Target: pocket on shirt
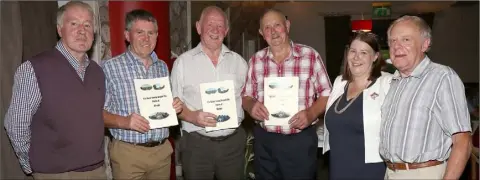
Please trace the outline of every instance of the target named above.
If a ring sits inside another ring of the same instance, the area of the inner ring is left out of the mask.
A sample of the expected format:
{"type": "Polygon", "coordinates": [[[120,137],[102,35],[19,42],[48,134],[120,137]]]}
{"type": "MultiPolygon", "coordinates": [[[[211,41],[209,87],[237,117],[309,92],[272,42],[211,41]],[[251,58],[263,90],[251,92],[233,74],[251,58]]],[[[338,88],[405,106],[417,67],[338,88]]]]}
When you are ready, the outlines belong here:
{"type": "Polygon", "coordinates": [[[298,76],[300,83],[305,82],[303,83],[308,82],[312,82],[312,80],[314,80],[313,76],[309,75],[311,74],[304,73],[299,74],[298,76]]]}
{"type": "Polygon", "coordinates": [[[224,74],[220,76],[220,78],[222,81],[225,80],[233,80],[234,84],[234,87],[236,91],[236,93],[240,93],[242,89],[243,85],[244,82],[242,82],[243,80],[242,79],[244,78],[237,76],[239,75],[233,74],[224,74]]]}
{"type": "Polygon", "coordinates": [[[197,96],[200,96],[199,89],[199,85],[195,85],[191,84],[193,85],[187,85],[183,86],[183,97],[187,98],[188,99],[193,99],[195,102],[195,98],[196,100],[197,96]]]}

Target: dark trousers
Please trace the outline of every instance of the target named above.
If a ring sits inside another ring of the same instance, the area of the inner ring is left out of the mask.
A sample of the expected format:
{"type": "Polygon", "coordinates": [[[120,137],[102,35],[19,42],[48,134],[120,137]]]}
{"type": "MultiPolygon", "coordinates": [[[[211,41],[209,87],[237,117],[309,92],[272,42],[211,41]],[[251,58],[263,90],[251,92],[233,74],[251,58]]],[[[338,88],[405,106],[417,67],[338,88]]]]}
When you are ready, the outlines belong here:
{"type": "Polygon", "coordinates": [[[318,138],[314,127],[312,126],[299,133],[290,135],[286,135],[268,132],[258,125],[254,126],[254,152],[255,154],[254,159],[255,179],[262,180],[278,180],[282,179],[287,180],[311,180],[315,179],[317,168],[317,152],[318,138]]]}
{"type": "Polygon", "coordinates": [[[329,152],[327,152],[324,154],[322,153],[323,149],[322,148],[318,148],[317,153],[317,162],[318,166],[317,171],[317,180],[329,180],[329,167],[328,169],[329,163],[329,152]]]}
{"type": "Polygon", "coordinates": [[[211,140],[194,132],[190,133],[184,132],[180,145],[180,157],[182,164],[184,178],[187,180],[213,180],[214,178],[218,180],[243,180],[244,178],[245,153],[246,139],[246,131],[241,127],[235,131],[236,133],[224,140],[211,140]]]}

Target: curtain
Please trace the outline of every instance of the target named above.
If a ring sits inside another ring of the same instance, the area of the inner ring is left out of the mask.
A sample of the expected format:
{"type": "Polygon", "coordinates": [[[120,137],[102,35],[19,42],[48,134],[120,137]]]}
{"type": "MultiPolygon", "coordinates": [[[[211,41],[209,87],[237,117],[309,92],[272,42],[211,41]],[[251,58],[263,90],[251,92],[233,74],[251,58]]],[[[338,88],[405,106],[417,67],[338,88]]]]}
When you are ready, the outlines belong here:
{"type": "Polygon", "coordinates": [[[58,6],[56,1],[32,2],[6,1],[1,1],[0,4],[0,28],[0,71],[1,75],[0,98],[0,125],[2,126],[0,134],[1,138],[0,151],[1,158],[0,165],[0,179],[33,179],[29,176],[26,176],[21,169],[16,156],[13,151],[13,149],[3,127],[5,114],[10,102],[13,82],[13,78],[16,68],[20,65],[22,61],[42,51],[53,47],[57,41],[54,21],[56,14],[56,10],[58,6]]]}
{"type": "Polygon", "coordinates": [[[24,179],[25,176],[20,167],[17,159],[10,144],[3,127],[3,118],[10,102],[11,94],[11,87],[13,83],[13,75],[17,66],[21,63],[22,55],[22,41],[20,17],[20,6],[18,1],[2,1],[1,4],[0,16],[1,22],[0,31],[1,51],[0,55],[1,85],[0,124],[3,128],[0,128],[1,133],[0,156],[1,154],[0,175],[0,179],[24,179]]]}
{"type": "Polygon", "coordinates": [[[332,84],[335,79],[340,73],[341,66],[343,61],[344,51],[347,44],[350,39],[351,33],[350,16],[324,16],[325,23],[326,59],[326,64],[327,72],[329,76],[332,84]]]}
{"type": "Polygon", "coordinates": [[[43,51],[53,48],[55,45],[57,40],[56,25],[56,12],[58,8],[58,4],[57,1],[22,1],[18,4],[20,4],[22,30],[23,48],[22,59],[25,60],[43,51]]]}

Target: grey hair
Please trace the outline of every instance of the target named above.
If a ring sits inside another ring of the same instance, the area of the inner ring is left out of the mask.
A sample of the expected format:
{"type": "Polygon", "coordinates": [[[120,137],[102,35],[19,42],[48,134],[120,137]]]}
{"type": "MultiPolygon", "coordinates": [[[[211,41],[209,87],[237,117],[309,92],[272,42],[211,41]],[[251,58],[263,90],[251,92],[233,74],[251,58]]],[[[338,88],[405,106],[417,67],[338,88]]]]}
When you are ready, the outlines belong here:
{"type": "Polygon", "coordinates": [[[271,8],[270,9],[266,9],[260,17],[259,24],[260,22],[260,28],[262,28],[263,19],[267,14],[272,13],[276,13],[280,15],[281,15],[283,21],[286,22],[287,20],[287,18],[283,12],[277,9],[271,8]]]}
{"type": "Polygon", "coordinates": [[[432,35],[432,31],[429,25],[421,18],[417,16],[413,16],[405,15],[395,20],[389,27],[387,31],[388,38],[389,36],[390,38],[390,34],[393,27],[397,24],[401,22],[407,21],[411,22],[415,24],[419,30],[423,38],[431,40],[430,41],[430,45],[431,43],[432,35]]]}
{"type": "Polygon", "coordinates": [[[220,13],[224,17],[225,23],[225,27],[228,28],[229,28],[229,20],[225,12],[220,8],[216,6],[209,6],[205,8],[204,8],[201,13],[200,17],[198,21],[200,24],[203,20],[205,15],[210,12],[212,11],[216,11],[220,13]]]}
{"type": "Polygon", "coordinates": [[[126,31],[130,31],[134,22],[138,20],[142,20],[146,21],[151,22],[154,24],[155,28],[155,30],[158,30],[158,24],[156,18],[149,12],[145,10],[141,9],[136,9],[127,13],[125,19],[125,29],[126,31]]]}
{"type": "Polygon", "coordinates": [[[57,10],[57,13],[56,24],[61,26],[62,24],[63,26],[63,18],[65,13],[69,8],[74,7],[80,7],[86,9],[91,15],[94,22],[93,23],[93,27],[96,23],[95,22],[94,12],[91,6],[88,4],[84,2],[80,1],[69,1],[69,2],[62,6],[57,10]]]}

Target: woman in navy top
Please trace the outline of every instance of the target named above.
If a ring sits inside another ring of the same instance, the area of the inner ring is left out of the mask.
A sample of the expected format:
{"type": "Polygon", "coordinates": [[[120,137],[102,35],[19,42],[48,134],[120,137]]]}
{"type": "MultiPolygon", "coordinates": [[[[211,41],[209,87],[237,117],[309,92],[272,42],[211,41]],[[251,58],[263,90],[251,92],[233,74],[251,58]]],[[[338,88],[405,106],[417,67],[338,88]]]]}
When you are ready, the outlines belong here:
{"type": "Polygon", "coordinates": [[[378,152],[380,121],[381,120],[380,113],[381,105],[388,90],[391,75],[387,73],[382,73],[381,69],[384,62],[379,53],[379,46],[377,37],[371,33],[360,32],[355,35],[349,45],[345,52],[342,74],[336,78],[331,94],[327,103],[327,108],[325,116],[324,149],[324,153],[330,150],[330,179],[384,179],[386,167],[378,152]]]}

